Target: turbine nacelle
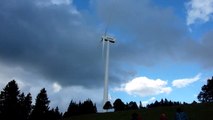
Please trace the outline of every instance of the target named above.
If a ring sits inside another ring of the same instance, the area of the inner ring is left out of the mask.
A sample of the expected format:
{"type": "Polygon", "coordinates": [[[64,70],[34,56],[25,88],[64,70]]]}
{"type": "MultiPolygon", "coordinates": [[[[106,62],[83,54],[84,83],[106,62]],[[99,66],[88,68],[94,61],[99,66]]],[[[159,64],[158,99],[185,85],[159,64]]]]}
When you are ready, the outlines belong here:
{"type": "Polygon", "coordinates": [[[102,36],[102,41],[108,41],[112,43],[115,43],[115,38],[111,37],[106,35],[107,36],[102,36]]]}

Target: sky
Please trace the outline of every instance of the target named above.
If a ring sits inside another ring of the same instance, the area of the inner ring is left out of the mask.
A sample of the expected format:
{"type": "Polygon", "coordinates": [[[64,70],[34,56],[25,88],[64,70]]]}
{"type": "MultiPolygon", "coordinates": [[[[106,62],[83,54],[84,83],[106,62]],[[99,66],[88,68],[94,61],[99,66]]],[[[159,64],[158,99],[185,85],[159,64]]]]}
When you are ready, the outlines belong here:
{"type": "Polygon", "coordinates": [[[167,0],[75,0],[1,0],[0,9],[0,89],[2,90],[8,82],[14,79],[16,80],[21,91],[26,93],[30,92],[34,99],[42,88],[46,88],[48,96],[51,102],[49,106],[54,107],[58,106],[61,111],[65,112],[71,100],[78,101],[83,101],[89,98],[96,103],[98,108],[101,108],[103,98],[104,74],[104,62],[102,52],[101,36],[106,32],[108,36],[113,36],[116,40],[115,44],[110,44],[109,81],[109,101],[114,102],[118,97],[125,103],[130,101],[141,102],[145,105],[164,98],[174,101],[189,102],[197,101],[197,96],[201,90],[201,88],[213,74],[213,41],[210,39],[213,38],[213,0],[179,0],[175,1],[167,0]]]}

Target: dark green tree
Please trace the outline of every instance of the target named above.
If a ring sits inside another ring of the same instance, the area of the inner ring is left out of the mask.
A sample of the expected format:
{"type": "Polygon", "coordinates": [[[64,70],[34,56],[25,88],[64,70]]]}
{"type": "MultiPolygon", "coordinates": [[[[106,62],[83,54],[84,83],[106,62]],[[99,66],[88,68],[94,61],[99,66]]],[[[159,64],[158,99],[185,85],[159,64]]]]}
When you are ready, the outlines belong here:
{"type": "Polygon", "coordinates": [[[57,107],[54,109],[53,107],[48,113],[48,119],[51,120],[60,120],[62,118],[62,114],[59,112],[59,108],[57,107]]]}
{"type": "Polygon", "coordinates": [[[26,97],[25,96],[25,101],[23,102],[25,102],[24,106],[27,118],[29,118],[29,116],[32,110],[32,98],[31,93],[28,93],[26,97]]]}
{"type": "Polygon", "coordinates": [[[63,117],[66,118],[71,117],[71,116],[80,114],[79,108],[79,104],[78,104],[72,100],[71,101],[66,112],[65,112],[63,117]]]}
{"type": "Polygon", "coordinates": [[[20,114],[19,109],[20,111],[18,101],[19,92],[19,89],[17,84],[15,80],[13,80],[9,82],[6,86],[1,93],[0,98],[1,98],[0,102],[1,106],[0,112],[1,116],[1,119],[6,120],[19,120],[20,114]]]}
{"type": "Polygon", "coordinates": [[[25,109],[24,107],[25,105],[25,97],[24,93],[22,93],[17,97],[19,97],[18,101],[20,110],[19,111],[20,119],[25,120],[26,120],[26,116],[24,115],[27,113],[24,113],[25,109]]]}
{"type": "Polygon", "coordinates": [[[128,105],[128,108],[126,109],[131,110],[137,110],[138,108],[138,106],[136,102],[131,101],[128,105]]]}
{"type": "Polygon", "coordinates": [[[114,110],[115,112],[120,111],[126,110],[125,109],[125,105],[121,99],[116,99],[113,104],[114,110]]]}
{"type": "Polygon", "coordinates": [[[201,91],[198,95],[197,97],[200,102],[205,103],[209,102],[213,102],[213,76],[212,78],[207,80],[207,85],[203,85],[201,89],[201,91]]]}
{"type": "Polygon", "coordinates": [[[168,106],[173,106],[173,103],[170,99],[168,103],[170,105],[168,106]]]}
{"type": "Polygon", "coordinates": [[[30,116],[30,120],[46,120],[48,119],[49,105],[50,102],[47,95],[45,88],[41,89],[41,90],[39,94],[38,94],[36,98],[35,105],[30,116]]]}
{"type": "Polygon", "coordinates": [[[75,102],[71,100],[71,101],[67,110],[64,114],[63,116],[64,118],[68,118],[72,116],[77,115],[86,114],[95,113],[97,112],[97,108],[95,104],[93,104],[93,102],[89,99],[88,99],[82,103],[80,101],[77,105],[76,103],[77,102],[75,102]]]}
{"type": "Polygon", "coordinates": [[[158,102],[157,99],[154,103],[154,107],[156,107],[160,106],[160,102],[158,102]]]}
{"type": "Polygon", "coordinates": [[[112,102],[108,101],[104,104],[103,109],[108,111],[108,110],[113,108],[111,103],[112,102]]]}
{"type": "Polygon", "coordinates": [[[164,102],[164,106],[169,106],[169,101],[165,98],[164,102]]]}
{"type": "Polygon", "coordinates": [[[81,106],[79,104],[80,108],[80,112],[83,114],[85,114],[96,113],[97,111],[97,109],[95,104],[93,104],[92,100],[88,99],[86,101],[85,100],[81,106]]]}
{"type": "Polygon", "coordinates": [[[18,103],[19,101],[20,112],[19,110],[20,114],[20,119],[25,120],[27,120],[28,119],[32,109],[32,98],[30,93],[28,93],[26,97],[25,97],[24,93],[23,93],[19,95],[19,99],[18,103]]]}
{"type": "Polygon", "coordinates": [[[0,96],[0,119],[3,119],[3,115],[4,107],[4,95],[3,91],[1,91],[0,96]]]}
{"type": "Polygon", "coordinates": [[[198,102],[194,101],[190,104],[198,104],[196,103],[198,102]]]}

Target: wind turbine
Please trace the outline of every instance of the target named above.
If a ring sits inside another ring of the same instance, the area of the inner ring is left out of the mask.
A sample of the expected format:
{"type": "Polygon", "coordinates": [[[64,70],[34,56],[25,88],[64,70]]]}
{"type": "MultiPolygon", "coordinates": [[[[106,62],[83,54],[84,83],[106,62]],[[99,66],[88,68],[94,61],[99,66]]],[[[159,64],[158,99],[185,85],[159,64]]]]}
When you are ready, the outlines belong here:
{"type": "Polygon", "coordinates": [[[115,43],[115,38],[114,38],[110,36],[107,36],[106,33],[103,37],[102,35],[102,40],[103,44],[102,49],[102,54],[105,55],[105,69],[104,82],[104,86],[103,101],[103,107],[104,105],[108,100],[108,86],[109,76],[108,78],[109,74],[108,70],[109,68],[109,51],[110,43],[115,43]],[[106,48],[105,50],[105,46],[106,44],[106,48]]]}

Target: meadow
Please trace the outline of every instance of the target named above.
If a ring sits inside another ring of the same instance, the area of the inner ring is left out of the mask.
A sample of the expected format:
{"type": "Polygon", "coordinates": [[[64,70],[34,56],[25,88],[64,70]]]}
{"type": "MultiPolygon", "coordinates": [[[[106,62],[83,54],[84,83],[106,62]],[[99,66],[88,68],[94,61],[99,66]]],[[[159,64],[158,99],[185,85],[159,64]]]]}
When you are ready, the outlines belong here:
{"type": "Polygon", "coordinates": [[[169,120],[174,120],[175,113],[177,108],[179,107],[183,109],[187,114],[189,118],[189,120],[213,120],[213,103],[208,103],[204,104],[194,104],[177,106],[167,107],[159,107],[146,109],[138,110],[134,110],[117,112],[99,113],[94,114],[90,114],[78,116],[74,116],[68,119],[63,119],[66,120],[131,120],[131,116],[133,113],[137,113],[141,115],[142,119],[143,120],[159,120],[162,113],[164,113],[167,115],[168,119],[169,120]]]}

